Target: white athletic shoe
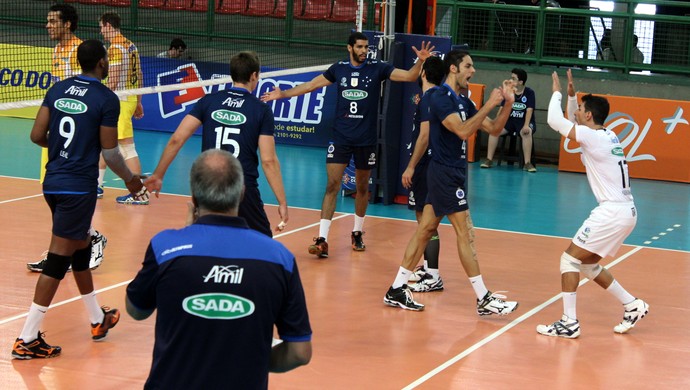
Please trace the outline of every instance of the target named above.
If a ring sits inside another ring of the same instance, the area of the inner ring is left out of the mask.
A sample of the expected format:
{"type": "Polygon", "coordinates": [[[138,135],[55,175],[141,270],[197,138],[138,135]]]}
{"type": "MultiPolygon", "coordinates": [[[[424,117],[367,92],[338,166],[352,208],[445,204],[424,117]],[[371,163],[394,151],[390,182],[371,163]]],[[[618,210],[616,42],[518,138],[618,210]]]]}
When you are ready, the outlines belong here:
{"type": "Polygon", "coordinates": [[[443,281],[439,276],[436,280],[432,275],[427,273],[416,283],[410,285],[409,287],[411,291],[416,292],[425,292],[440,291],[444,289],[443,281]]]}
{"type": "Polygon", "coordinates": [[[625,309],[623,321],[614,327],[614,332],[617,333],[622,334],[626,333],[635,326],[637,322],[641,319],[645,317],[649,310],[649,305],[641,299],[635,299],[634,301],[624,306],[625,309]]]}
{"type": "Polygon", "coordinates": [[[562,319],[549,325],[538,325],[535,330],[540,334],[548,336],[573,339],[579,337],[580,331],[579,321],[575,319],[571,319],[563,313],[562,319]]]}
{"type": "Polygon", "coordinates": [[[100,266],[103,260],[103,252],[107,244],[107,238],[99,232],[95,231],[96,235],[92,236],[91,243],[92,247],[91,252],[91,256],[89,266],[90,270],[94,270],[100,266]]]}
{"type": "Polygon", "coordinates": [[[518,302],[514,301],[505,301],[506,296],[488,291],[486,295],[481,300],[477,299],[477,313],[481,316],[496,314],[497,315],[506,315],[511,313],[516,310],[518,306],[518,302]]]}
{"type": "Polygon", "coordinates": [[[415,268],[413,272],[410,276],[408,280],[410,281],[408,282],[419,282],[422,278],[427,273],[423,265],[420,265],[415,268]]]}

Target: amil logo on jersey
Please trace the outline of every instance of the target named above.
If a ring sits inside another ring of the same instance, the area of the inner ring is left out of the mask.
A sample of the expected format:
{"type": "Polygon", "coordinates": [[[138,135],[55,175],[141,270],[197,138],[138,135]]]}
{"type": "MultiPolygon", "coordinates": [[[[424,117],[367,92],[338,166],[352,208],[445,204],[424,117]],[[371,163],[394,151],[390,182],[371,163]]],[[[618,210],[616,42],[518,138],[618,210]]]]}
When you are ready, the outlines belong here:
{"type": "MultiPolygon", "coordinates": [[[[187,106],[194,103],[205,96],[206,92],[203,87],[196,87],[188,89],[158,93],[159,107],[162,118],[167,118],[184,111],[187,106]]],[[[174,70],[157,75],[157,85],[167,85],[200,81],[202,80],[195,64],[192,63],[179,66],[174,70]]]]}

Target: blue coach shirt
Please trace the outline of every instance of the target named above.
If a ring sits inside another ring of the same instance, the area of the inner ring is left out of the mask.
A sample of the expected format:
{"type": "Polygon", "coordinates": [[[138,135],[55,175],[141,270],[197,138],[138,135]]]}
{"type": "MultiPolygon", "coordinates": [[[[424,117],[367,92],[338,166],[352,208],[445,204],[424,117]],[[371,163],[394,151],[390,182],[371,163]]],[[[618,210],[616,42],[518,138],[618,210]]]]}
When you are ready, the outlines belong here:
{"type": "Polygon", "coordinates": [[[142,268],[127,288],[127,296],[136,307],[146,310],[157,309],[152,367],[145,389],[265,389],[268,385],[268,371],[274,325],[283,341],[310,341],[311,331],[304,293],[294,256],[280,243],[258,232],[249,229],[242,218],[213,215],[200,217],[193,225],[177,230],[166,230],[156,235],[150,242],[142,268]]]}
{"type": "Polygon", "coordinates": [[[352,146],[368,146],[377,144],[377,129],[378,105],[382,80],[387,80],[395,68],[391,65],[377,60],[368,59],[359,66],[354,66],[348,61],[341,61],[332,65],[322,74],[327,80],[337,85],[338,96],[336,106],[336,113],[333,134],[333,139],[336,144],[352,146]]]}
{"type": "Polygon", "coordinates": [[[98,79],[80,75],[55,83],[47,93],[42,104],[50,110],[48,145],[48,159],[43,187],[44,193],[65,193],[82,194],[94,192],[97,186],[99,157],[101,152],[100,126],[117,127],[120,110],[120,104],[116,95],[98,79]]]}

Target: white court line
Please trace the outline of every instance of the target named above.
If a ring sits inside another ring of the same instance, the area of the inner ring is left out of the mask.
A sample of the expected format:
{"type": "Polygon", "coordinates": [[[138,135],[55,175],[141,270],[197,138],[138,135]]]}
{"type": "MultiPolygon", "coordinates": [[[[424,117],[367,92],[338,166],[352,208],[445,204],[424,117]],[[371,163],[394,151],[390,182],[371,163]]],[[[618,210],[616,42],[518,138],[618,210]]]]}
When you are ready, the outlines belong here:
{"type": "MultiPolygon", "coordinates": [[[[124,281],[111,286],[96,290],[95,291],[96,294],[107,291],[129,284],[131,282],[131,278],[130,280],[124,281]]],[[[49,309],[61,306],[81,299],[81,296],[78,296],[56,303],[49,305],[49,309]]],[[[22,314],[0,320],[0,326],[16,320],[24,318],[28,315],[28,312],[22,314]]]]}
{"type": "Polygon", "coordinates": [[[0,201],[0,204],[4,204],[13,202],[25,200],[43,196],[42,192],[41,194],[32,195],[18,198],[10,199],[2,201],[0,201]]]}
{"type": "MultiPolygon", "coordinates": [[[[557,294],[511,322],[482,340],[478,342],[429,372],[402,389],[404,390],[410,390],[415,388],[430,379],[444,370],[495,339],[509,330],[542,310],[553,303],[560,299],[561,294],[557,294]]],[[[609,268],[619,263],[645,247],[638,246],[610,263],[605,268],[609,268]]],[[[590,280],[585,278],[580,281],[579,286],[582,286],[590,280]]]]}
{"type": "MultiPolygon", "coordinates": [[[[277,238],[292,234],[306,229],[314,227],[319,225],[319,222],[296,229],[274,236],[274,238],[277,238]]],[[[132,279],[126,281],[115,284],[101,289],[95,290],[96,294],[107,291],[124,286],[130,283],[132,279]]],[[[28,314],[28,312],[4,319],[0,319],[0,326],[11,322],[17,320],[25,318],[28,314]]],[[[64,305],[73,302],[78,301],[82,296],[77,296],[50,305],[49,308],[50,309],[64,305]]],[[[351,214],[342,214],[344,215],[335,216],[333,220],[344,218],[353,215],[351,214]]]]}

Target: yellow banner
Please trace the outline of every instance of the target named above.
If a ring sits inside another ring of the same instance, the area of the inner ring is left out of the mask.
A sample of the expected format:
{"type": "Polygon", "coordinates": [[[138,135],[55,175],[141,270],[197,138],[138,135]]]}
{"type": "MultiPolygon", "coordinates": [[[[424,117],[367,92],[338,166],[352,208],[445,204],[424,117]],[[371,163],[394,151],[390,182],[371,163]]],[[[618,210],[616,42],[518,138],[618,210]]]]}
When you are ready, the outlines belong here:
{"type": "MultiPolygon", "coordinates": [[[[0,103],[13,102],[17,101],[42,99],[50,86],[52,78],[50,71],[52,54],[53,49],[48,47],[38,47],[22,45],[0,44],[0,50],[3,54],[0,58],[0,103]]],[[[39,107],[29,107],[27,108],[0,111],[0,116],[8,116],[28,118],[34,119],[39,107]]]]}

